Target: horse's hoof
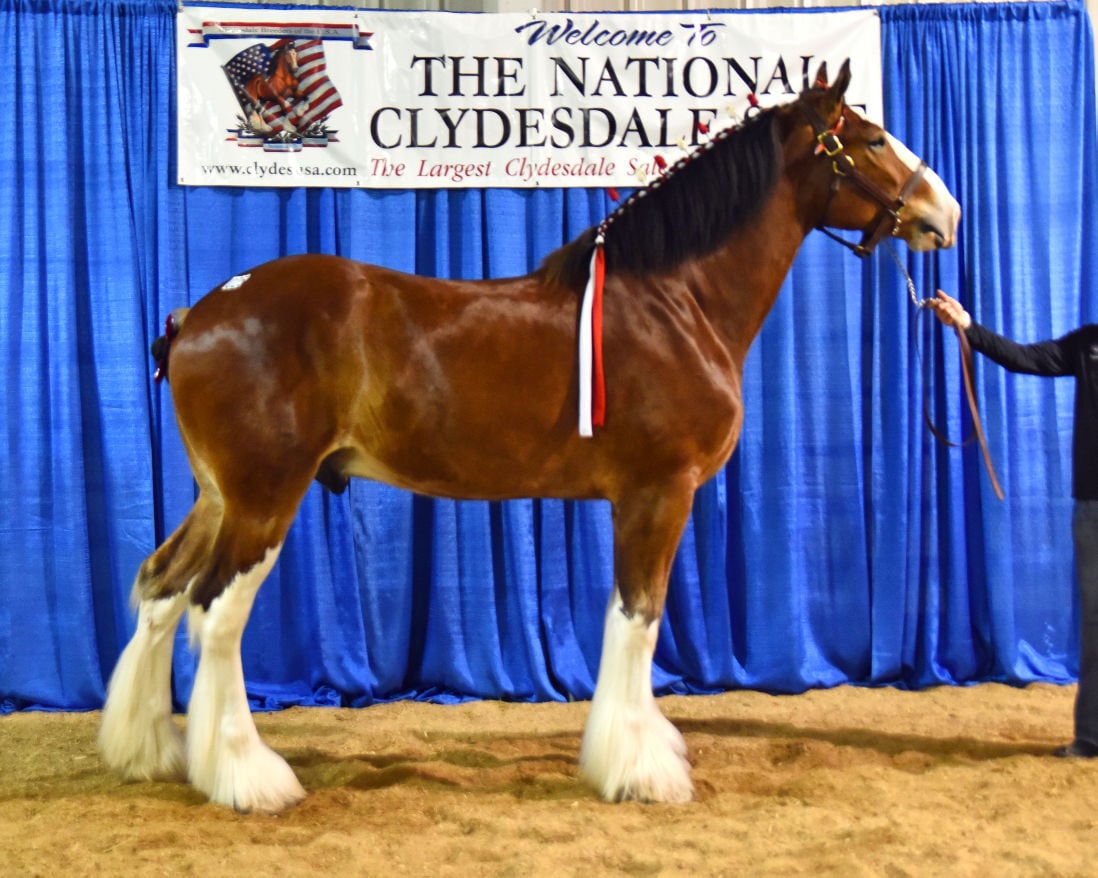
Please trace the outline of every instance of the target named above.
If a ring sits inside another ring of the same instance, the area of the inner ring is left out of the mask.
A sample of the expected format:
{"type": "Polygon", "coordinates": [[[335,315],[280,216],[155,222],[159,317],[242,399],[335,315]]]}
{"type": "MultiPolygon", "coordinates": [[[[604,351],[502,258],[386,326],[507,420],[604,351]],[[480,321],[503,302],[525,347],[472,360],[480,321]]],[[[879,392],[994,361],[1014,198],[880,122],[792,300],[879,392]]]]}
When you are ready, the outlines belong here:
{"type": "Polygon", "coordinates": [[[690,777],[688,764],[683,760],[677,765],[671,765],[665,770],[653,770],[625,779],[604,783],[599,792],[606,801],[617,803],[631,801],[654,804],[686,804],[694,799],[694,790],[690,777]]]}
{"type": "Polygon", "coordinates": [[[655,803],[678,804],[690,802],[694,794],[685,742],[677,729],[652,706],[643,723],[625,721],[602,727],[601,734],[589,724],[585,734],[580,760],[581,772],[605,800],[612,802],[635,801],[655,803]]]}
{"type": "Polygon", "coordinates": [[[241,813],[257,813],[275,814],[283,812],[303,800],[307,795],[293,771],[283,758],[260,741],[245,753],[234,757],[222,756],[203,770],[197,769],[193,759],[189,769],[192,784],[200,791],[207,795],[211,802],[229,807],[241,813]]]}
{"type": "Polygon", "coordinates": [[[154,726],[140,739],[129,737],[130,728],[119,728],[116,723],[105,721],[101,728],[97,743],[100,754],[105,764],[118,775],[129,781],[182,781],[186,778],[184,749],[181,734],[170,721],[154,726]]]}

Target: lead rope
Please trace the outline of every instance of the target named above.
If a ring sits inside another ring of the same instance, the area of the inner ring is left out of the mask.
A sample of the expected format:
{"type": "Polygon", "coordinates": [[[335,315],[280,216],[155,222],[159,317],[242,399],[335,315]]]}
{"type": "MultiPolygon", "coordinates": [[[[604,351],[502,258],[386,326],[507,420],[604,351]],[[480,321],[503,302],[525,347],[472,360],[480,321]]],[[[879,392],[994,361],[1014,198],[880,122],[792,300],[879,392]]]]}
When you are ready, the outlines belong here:
{"type": "MultiPolygon", "coordinates": [[[[950,447],[963,447],[969,445],[974,437],[978,442],[983,460],[994,491],[999,500],[1004,500],[1004,495],[993,464],[982,426],[974,385],[973,355],[965,332],[955,324],[953,328],[958,339],[965,392],[973,424],[973,434],[959,443],[952,441],[934,425],[929,408],[928,386],[929,360],[924,360],[918,346],[918,334],[916,334],[916,347],[917,355],[923,365],[924,408],[924,419],[931,433],[937,440],[950,447]]],[[[928,308],[929,299],[918,299],[914,283],[891,243],[887,241],[888,250],[905,280],[911,302],[915,306],[917,315],[922,315],[928,308]]]]}
{"type": "Polygon", "coordinates": [[[921,310],[927,307],[928,300],[918,298],[915,286],[913,280],[907,271],[906,267],[900,259],[891,241],[889,240],[885,242],[888,250],[896,266],[903,276],[905,280],[911,302],[917,309],[921,310]]]}

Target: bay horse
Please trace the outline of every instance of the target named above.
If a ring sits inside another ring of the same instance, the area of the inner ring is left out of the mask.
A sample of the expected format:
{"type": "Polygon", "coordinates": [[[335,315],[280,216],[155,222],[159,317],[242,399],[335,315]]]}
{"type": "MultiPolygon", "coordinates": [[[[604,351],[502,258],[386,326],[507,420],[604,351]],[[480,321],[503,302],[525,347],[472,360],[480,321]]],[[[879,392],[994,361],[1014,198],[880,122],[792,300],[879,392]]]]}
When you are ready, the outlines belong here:
{"type": "Polygon", "coordinates": [[[580,771],[604,799],[684,803],[694,795],[684,740],[655,704],[650,673],[670,570],[697,489],[728,461],[741,431],[743,362],[805,237],[815,228],[863,230],[863,254],[889,232],[920,252],[953,246],[961,209],[939,178],[893,137],[843,102],[851,71],[847,62],[830,85],[822,68],[819,80],[789,103],[756,112],[742,124],[718,135],[616,209],[606,222],[552,253],[529,276],[479,281],[430,279],[323,254],[280,258],[233,278],[181,313],[154,352],[170,382],[180,432],[200,491],[182,524],[142,563],[136,578],[137,629],[112,672],[98,743],[106,764],[134,780],[186,776],[210,800],[244,811],[280,812],[306,794],[288,764],[260,740],[249,710],[240,654],[242,634],[258,588],[273,566],[303,496],[314,477],[338,491],[351,476],[377,480],[419,493],[452,498],[604,498],[612,504],[615,570],[596,685],[580,748],[580,771]],[[605,421],[589,439],[578,434],[576,346],[581,293],[595,246],[604,247],[604,354],[607,370],[605,421]],[[174,632],[185,610],[200,656],[188,709],[185,743],[172,721],[170,675],[174,632]]]}

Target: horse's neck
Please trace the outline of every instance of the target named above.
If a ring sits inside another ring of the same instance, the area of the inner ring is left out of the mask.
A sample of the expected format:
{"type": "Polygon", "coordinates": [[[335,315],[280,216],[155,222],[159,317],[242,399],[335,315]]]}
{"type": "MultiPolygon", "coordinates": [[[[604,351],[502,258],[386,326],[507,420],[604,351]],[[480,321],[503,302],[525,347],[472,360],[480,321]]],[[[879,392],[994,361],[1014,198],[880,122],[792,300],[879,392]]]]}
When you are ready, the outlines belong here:
{"type": "Polygon", "coordinates": [[[809,229],[799,214],[792,184],[784,176],[753,222],[737,231],[716,251],[698,262],[688,282],[703,311],[738,363],[742,364],[748,350],[773,306],[784,280],[809,229]]]}

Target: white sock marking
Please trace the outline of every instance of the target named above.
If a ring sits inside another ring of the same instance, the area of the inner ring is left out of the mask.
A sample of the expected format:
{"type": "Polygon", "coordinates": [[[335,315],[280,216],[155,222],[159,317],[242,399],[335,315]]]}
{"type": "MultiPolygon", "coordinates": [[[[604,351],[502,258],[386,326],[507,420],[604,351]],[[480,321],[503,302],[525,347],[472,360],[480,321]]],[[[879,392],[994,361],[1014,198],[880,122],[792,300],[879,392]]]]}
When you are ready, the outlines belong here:
{"type": "Polygon", "coordinates": [[[201,653],[188,711],[187,757],[190,781],[213,801],[243,811],[278,812],[301,800],[306,794],[288,764],[262,742],[255,727],[247,700],[240,651],[242,636],[256,593],[278,556],[282,544],[270,548],[264,558],[252,568],[237,575],[206,611],[192,607],[189,621],[192,638],[199,642],[201,653]]]}
{"type": "Polygon", "coordinates": [[[171,718],[171,660],[176,629],[186,605],[185,593],[173,597],[139,602],[137,627],[112,673],[98,737],[99,750],[106,764],[127,778],[144,780],[179,778],[183,776],[184,759],[182,739],[171,718]]]}
{"type": "Polygon", "coordinates": [[[653,696],[651,680],[652,660],[658,635],[658,621],[647,624],[639,616],[631,619],[624,614],[621,599],[616,589],[611,598],[605,622],[604,639],[597,684],[584,734],[580,760],[582,772],[605,799],[612,801],[627,799],[663,802],[687,802],[693,795],[685,744],[677,729],[660,713],[653,696]]]}

